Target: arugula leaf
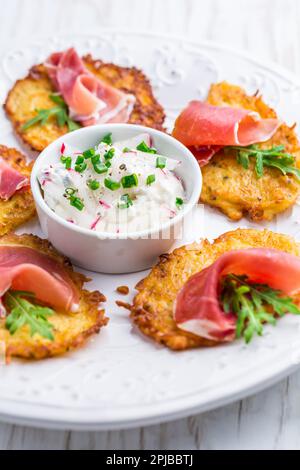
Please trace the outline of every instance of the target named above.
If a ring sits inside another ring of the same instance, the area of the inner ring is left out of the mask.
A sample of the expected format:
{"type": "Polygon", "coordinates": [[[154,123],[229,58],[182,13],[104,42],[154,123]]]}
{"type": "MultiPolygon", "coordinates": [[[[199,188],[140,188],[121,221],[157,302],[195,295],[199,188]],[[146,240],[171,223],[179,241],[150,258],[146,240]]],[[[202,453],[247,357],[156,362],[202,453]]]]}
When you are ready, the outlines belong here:
{"type": "Polygon", "coordinates": [[[236,338],[244,337],[246,343],[250,342],[254,334],[262,335],[263,331],[263,325],[265,322],[276,326],[276,319],[275,314],[281,317],[286,313],[300,314],[300,309],[294,302],[292,298],[286,296],[279,290],[273,289],[267,285],[263,284],[249,282],[247,276],[239,276],[232,274],[227,274],[221,282],[221,289],[220,300],[225,313],[233,313],[237,316],[236,329],[236,338]]]}
{"type": "Polygon", "coordinates": [[[54,314],[54,311],[50,308],[41,306],[26,299],[35,299],[34,294],[26,291],[15,291],[9,290],[4,297],[4,305],[9,311],[5,325],[6,327],[13,336],[22,326],[27,325],[30,329],[31,336],[38,334],[43,337],[52,341],[54,340],[53,329],[54,328],[52,324],[48,322],[48,317],[54,314]]]}
{"type": "Polygon", "coordinates": [[[64,125],[68,125],[68,131],[70,132],[75,130],[81,127],[81,126],[70,118],[68,113],[68,109],[67,105],[61,96],[57,94],[50,94],[49,97],[57,106],[47,109],[37,109],[34,111],[38,114],[29,120],[23,125],[21,129],[23,132],[33,126],[37,124],[44,126],[51,117],[54,116],[59,127],[63,127],[64,125]]]}
{"type": "Polygon", "coordinates": [[[269,149],[262,149],[255,145],[251,145],[247,147],[231,146],[226,147],[225,150],[227,154],[232,151],[236,151],[237,162],[242,165],[244,169],[249,169],[249,162],[251,157],[255,158],[255,172],[259,178],[263,176],[264,171],[264,167],[272,167],[277,169],[285,175],[288,174],[293,174],[296,178],[300,180],[300,170],[295,165],[295,157],[292,155],[284,152],[284,145],[274,146],[269,149]]]}

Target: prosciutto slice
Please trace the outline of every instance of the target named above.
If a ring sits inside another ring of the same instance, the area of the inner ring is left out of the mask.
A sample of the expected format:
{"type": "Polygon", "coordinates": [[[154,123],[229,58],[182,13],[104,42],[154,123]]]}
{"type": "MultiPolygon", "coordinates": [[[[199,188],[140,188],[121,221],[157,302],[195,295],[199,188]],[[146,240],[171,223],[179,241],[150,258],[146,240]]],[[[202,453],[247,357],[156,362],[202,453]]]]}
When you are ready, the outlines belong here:
{"type": "Polygon", "coordinates": [[[0,156],[0,199],[7,200],[11,198],[15,193],[18,190],[25,186],[29,186],[29,181],[27,177],[23,175],[13,168],[0,156]]]}
{"type": "Polygon", "coordinates": [[[218,151],[225,146],[247,146],[256,143],[267,141],[272,137],[280,125],[280,121],[272,118],[262,119],[258,113],[244,109],[229,107],[224,107],[214,106],[204,102],[198,101],[191,101],[176,119],[172,135],[188,147],[195,151],[195,156],[205,163],[218,151]],[[205,153],[206,146],[206,153],[203,158],[197,152],[205,153]]]}
{"type": "Polygon", "coordinates": [[[35,294],[36,298],[54,307],[68,311],[76,311],[78,308],[79,295],[75,286],[67,272],[54,260],[32,248],[19,245],[0,245],[0,299],[8,289],[29,291],[35,294]]]}
{"type": "Polygon", "coordinates": [[[267,284],[272,288],[281,290],[284,294],[292,296],[300,292],[300,258],[278,250],[259,248],[230,251],[219,257],[212,265],[191,277],[179,292],[175,303],[174,318],[179,328],[205,338],[217,341],[232,341],[235,336],[236,316],[232,314],[227,314],[223,311],[219,301],[220,279],[227,274],[247,275],[250,280],[254,282],[267,284]]]}
{"type": "Polygon", "coordinates": [[[135,96],[123,92],[109,85],[93,75],[85,66],[82,60],[74,49],[71,48],[66,51],[52,54],[47,60],[45,64],[49,76],[55,88],[63,97],[69,108],[70,116],[73,119],[80,122],[85,126],[101,123],[114,122],[127,122],[133,108],[135,101],[135,96]]]}

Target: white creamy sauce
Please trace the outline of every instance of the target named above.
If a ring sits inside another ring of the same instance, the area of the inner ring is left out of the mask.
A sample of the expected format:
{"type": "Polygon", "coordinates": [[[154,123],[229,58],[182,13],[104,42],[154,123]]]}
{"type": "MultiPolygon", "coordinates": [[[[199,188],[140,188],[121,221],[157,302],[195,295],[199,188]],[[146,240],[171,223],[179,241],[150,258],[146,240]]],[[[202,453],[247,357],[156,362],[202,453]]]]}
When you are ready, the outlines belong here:
{"type": "Polygon", "coordinates": [[[164,168],[157,167],[157,160],[160,155],[135,150],[138,143],[150,139],[147,133],[130,140],[110,145],[101,142],[95,149],[95,154],[100,156],[99,164],[104,164],[109,161],[111,165],[104,174],[99,174],[95,171],[91,158],[84,159],[87,166],[83,173],[75,170],[76,160],[80,152],[71,152],[67,148],[63,151],[64,156],[72,157],[71,168],[67,168],[58,155],[57,163],[43,168],[39,175],[39,180],[47,205],[58,215],[67,221],[98,232],[121,233],[126,233],[157,228],[167,221],[175,217],[182,208],[185,198],[185,192],[181,181],[174,171],[180,162],[163,157],[164,168]],[[124,178],[129,176],[135,181],[136,185],[128,188],[123,188],[124,178]],[[79,199],[81,210],[71,204],[70,195],[79,199]],[[118,188],[114,190],[107,187],[107,179],[117,184],[118,188]],[[103,156],[113,147],[115,155],[109,159],[103,156]],[[96,183],[99,188],[91,189],[91,181],[96,183]],[[129,147],[131,143],[130,151],[123,152],[124,147],[129,147]],[[149,175],[151,180],[156,179],[149,185],[149,175]]]}

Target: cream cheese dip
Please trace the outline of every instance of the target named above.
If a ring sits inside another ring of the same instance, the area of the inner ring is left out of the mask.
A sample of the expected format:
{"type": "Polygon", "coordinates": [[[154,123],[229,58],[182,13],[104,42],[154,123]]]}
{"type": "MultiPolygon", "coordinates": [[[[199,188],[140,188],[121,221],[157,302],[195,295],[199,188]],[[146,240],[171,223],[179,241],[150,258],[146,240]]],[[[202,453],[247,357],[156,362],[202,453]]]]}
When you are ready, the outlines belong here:
{"type": "Polygon", "coordinates": [[[144,133],[137,136],[127,141],[112,143],[111,134],[104,136],[96,147],[80,152],[68,148],[63,144],[56,164],[48,165],[41,170],[38,177],[46,204],[58,215],[70,223],[99,232],[119,234],[154,229],[158,228],[170,219],[174,218],[182,208],[185,200],[185,193],[183,185],[176,173],[176,168],[181,162],[159,155],[156,149],[151,148],[151,140],[149,134],[144,133]]]}

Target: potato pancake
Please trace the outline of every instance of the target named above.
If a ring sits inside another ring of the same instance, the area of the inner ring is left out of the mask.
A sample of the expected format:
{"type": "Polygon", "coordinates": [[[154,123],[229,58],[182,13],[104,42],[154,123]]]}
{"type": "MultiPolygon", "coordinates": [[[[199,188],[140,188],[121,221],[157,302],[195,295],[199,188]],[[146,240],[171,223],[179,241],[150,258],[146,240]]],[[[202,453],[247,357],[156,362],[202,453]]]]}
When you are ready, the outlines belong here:
{"type": "Polygon", "coordinates": [[[52,341],[37,334],[31,336],[27,325],[22,326],[12,336],[5,326],[5,319],[0,319],[0,341],[4,341],[6,348],[6,355],[8,359],[13,356],[29,359],[42,359],[48,357],[60,355],[72,349],[80,347],[86,340],[90,336],[100,331],[101,327],[105,326],[108,320],[104,314],[104,310],[100,308],[100,303],[106,300],[103,294],[98,291],[91,292],[82,288],[84,283],[90,280],[83,275],[74,271],[70,263],[67,258],[57,252],[48,241],[33,235],[24,234],[19,236],[14,234],[9,234],[0,238],[0,244],[5,245],[20,245],[33,248],[53,259],[65,269],[78,289],[80,297],[79,305],[79,309],[76,313],[56,311],[54,315],[49,316],[48,320],[54,327],[54,340],[52,341]]]}
{"type": "MultiPolygon", "coordinates": [[[[0,199],[0,236],[14,230],[20,225],[28,221],[36,215],[35,206],[30,186],[17,190],[14,195],[7,200],[0,199]]],[[[21,174],[30,178],[32,163],[26,163],[26,158],[18,150],[1,145],[0,146],[0,156],[13,168],[20,172],[21,174]]]]}
{"type": "Polygon", "coordinates": [[[191,276],[214,263],[218,257],[228,251],[236,249],[259,248],[271,248],[280,250],[300,257],[300,244],[296,243],[291,237],[266,230],[244,229],[238,229],[223,234],[212,243],[205,239],[201,242],[181,247],[169,254],[162,255],[158,264],[153,268],[148,276],[137,284],[136,288],[138,292],[134,299],[131,309],[131,317],[142,333],[174,350],[183,350],[205,346],[213,346],[219,344],[211,340],[205,339],[179,329],[173,318],[174,303],[180,289],[191,276]]]}
{"type": "MultiPolygon", "coordinates": [[[[55,90],[49,78],[45,67],[41,64],[32,67],[27,77],[16,82],[8,94],[4,108],[14,127],[15,131],[20,138],[34,150],[41,151],[53,141],[68,132],[67,125],[59,127],[54,117],[50,119],[45,125],[36,124],[23,132],[22,127],[27,121],[36,115],[36,109],[46,109],[53,108],[54,104],[49,97],[55,90]]],[[[105,82],[114,87],[127,93],[133,94],[136,98],[136,102],[128,123],[138,124],[162,130],[165,117],[164,110],[154,97],[150,83],[142,71],[135,68],[123,67],[109,63],[105,63],[100,60],[95,60],[88,54],[83,59],[85,65],[92,73],[105,82]]]]}
{"type": "MultiPolygon", "coordinates": [[[[210,160],[208,164],[202,167],[203,183],[201,202],[217,208],[233,220],[240,220],[244,215],[255,221],[269,220],[295,203],[300,189],[300,184],[294,175],[284,175],[275,168],[265,167],[263,176],[259,179],[254,170],[254,162],[250,162],[250,169],[245,169],[237,162],[236,155],[224,154],[221,150],[210,160]]],[[[217,106],[229,106],[247,109],[255,111],[263,118],[277,118],[276,112],[264,103],[260,95],[248,96],[242,88],[223,82],[211,86],[207,99],[208,103],[217,106]]],[[[258,146],[262,148],[269,148],[275,145],[284,145],[286,152],[296,157],[296,166],[300,168],[300,146],[295,130],[295,126],[289,127],[283,123],[271,139],[258,146]]]]}

